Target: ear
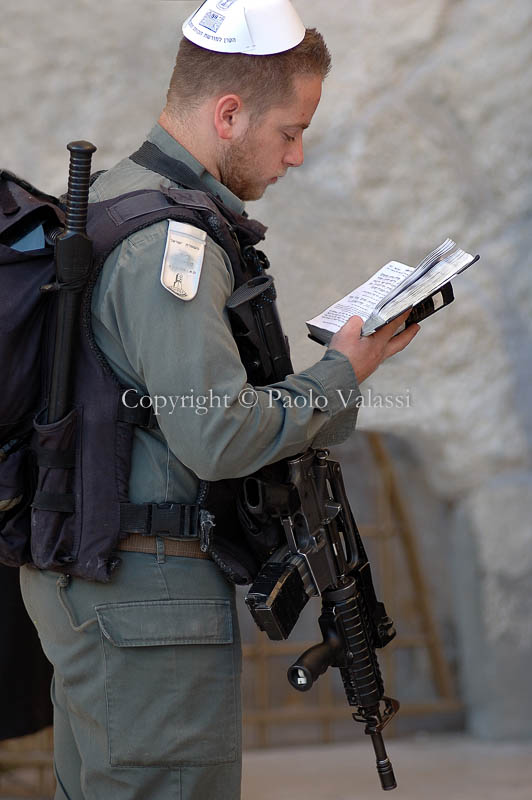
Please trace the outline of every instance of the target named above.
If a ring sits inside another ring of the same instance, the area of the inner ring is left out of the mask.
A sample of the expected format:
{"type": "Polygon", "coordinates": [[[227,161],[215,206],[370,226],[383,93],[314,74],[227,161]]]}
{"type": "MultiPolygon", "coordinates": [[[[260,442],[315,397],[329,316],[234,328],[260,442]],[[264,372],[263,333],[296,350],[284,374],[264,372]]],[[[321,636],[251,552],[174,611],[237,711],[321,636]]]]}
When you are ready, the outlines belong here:
{"type": "Polygon", "coordinates": [[[220,97],[216,104],[214,114],[214,124],[219,138],[226,140],[237,138],[244,133],[247,128],[249,121],[249,114],[244,110],[243,103],[240,97],[235,94],[220,97]]]}

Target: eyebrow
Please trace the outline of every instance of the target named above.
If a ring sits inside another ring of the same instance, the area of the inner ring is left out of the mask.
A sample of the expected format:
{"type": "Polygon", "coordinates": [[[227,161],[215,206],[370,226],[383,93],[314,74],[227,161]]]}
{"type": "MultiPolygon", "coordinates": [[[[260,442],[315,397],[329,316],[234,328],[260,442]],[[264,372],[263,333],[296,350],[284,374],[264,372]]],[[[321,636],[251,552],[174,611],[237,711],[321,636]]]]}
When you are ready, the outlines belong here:
{"type": "Polygon", "coordinates": [[[288,124],[283,127],[288,128],[300,128],[304,130],[308,128],[309,128],[310,124],[308,123],[297,123],[293,124],[288,124]]]}

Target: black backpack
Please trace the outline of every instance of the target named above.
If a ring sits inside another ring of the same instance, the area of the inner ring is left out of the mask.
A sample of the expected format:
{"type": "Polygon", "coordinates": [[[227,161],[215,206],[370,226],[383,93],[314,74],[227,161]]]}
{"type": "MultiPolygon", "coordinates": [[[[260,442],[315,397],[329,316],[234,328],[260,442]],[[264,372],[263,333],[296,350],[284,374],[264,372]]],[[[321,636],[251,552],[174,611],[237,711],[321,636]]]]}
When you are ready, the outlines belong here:
{"type": "MultiPolygon", "coordinates": [[[[128,235],[159,220],[174,219],[203,228],[229,255],[238,287],[251,279],[254,293],[268,293],[268,308],[274,307],[275,292],[263,273],[268,260],[253,246],[264,238],[265,226],[229,210],[184,163],[172,161],[148,141],[129,158],[181,185],[183,189],[140,190],[89,206],[90,160],[94,146],[84,141],[67,145],[71,153],[69,184],[65,207],[59,200],[43,193],[8,172],[0,172],[0,281],[5,297],[0,304],[0,357],[3,367],[4,392],[0,393],[0,564],[16,567],[28,563],[91,580],[108,581],[120,561],[115,552],[119,536],[132,532],[167,531],[167,535],[198,536],[221,569],[236,583],[249,582],[260,565],[253,548],[244,543],[237,524],[236,494],[224,482],[218,497],[215,484],[202,484],[195,504],[131,504],[128,494],[129,468],[135,427],[157,428],[157,421],[150,409],[128,409],[119,401],[124,391],[92,336],[90,305],[92,290],[106,257],[128,235]],[[213,520],[211,510],[216,516],[215,543],[210,536],[213,520]]],[[[251,348],[249,321],[235,335],[239,349],[251,348]]],[[[291,371],[288,355],[282,359],[283,375],[291,371]]]]}
{"type": "MultiPolygon", "coordinates": [[[[0,285],[2,289],[2,310],[0,316],[0,356],[3,389],[0,395],[0,528],[19,515],[21,525],[27,528],[28,522],[21,513],[30,503],[35,489],[34,468],[28,443],[32,433],[32,421],[49,389],[45,380],[49,372],[51,333],[54,322],[54,298],[57,293],[52,291],[55,279],[54,249],[53,240],[64,224],[64,209],[57,199],[41,192],[23,180],[6,171],[0,171],[0,285]]],[[[28,546],[28,537],[15,523],[13,537],[20,533],[22,551],[28,546]]],[[[6,553],[0,553],[0,560],[15,567],[6,547],[6,553]]],[[[20,552],[21,561],[30,559],[20,552]]]]}
{"type": "MultiPolygon", "coordinates": [[[[0,321],[0,355],[3,389],[0,395],[0,524],[20,515],[23,508],[28,509],[35,487],[34,471],[29,443],[33,417],[46,390],[42,382],[46,373],[44,363],[48,357],[43,343],[49,341],[49,329],[53,321],[51,311],[53,306],[51,293],[41,292],[41,287],[52,283],[55,275],[53,238],[64,222],[64,211],[56,199],[39,191],[10,173],[3,170],[0,174],[0,275],[2,314],[0,321]]],[[[17,571],[0,563],[0,596],[3,612],[0,618],[0,637],[2,641],[2,657],[0,661],[0,705],[3,710],[0,728],[0,740],[31,734],[53,723],[49,690],[52,669],[41,649],[36,631],[27,614],[21,599],[17,571]]],[[[29,553],[29,517],[26,515],[25,530],[20,530],[21,557],[27,561],[29,553]]],[[[9,548],[5,549],[6,564],[15,564],[9,548]]]]}
{"type": "MultiPolygon", "coordinates": [[[[91,157],[95,147],[87,142],[74,142],[67,145],[71,153],[68,190],[64,203],[7,171],[0,171],[0,285],[3,291],[0,306],[0,359],[4,389],[0,394],[0,564],[14,568],[30,562],[42,568],[61,568],[70,565],[81,522],[81,505],[79,451],[80,424],[68,420],[74,414],[71,377],[80,358],[79,345],[97,382],[90,388],[101,393],[91,402],[99,404],[110,385],[118,384],[101,353],[96,348],[88,321],[91,291],[107,254],[132,232],[161,219],[182,216],[173,202],[156,191],[137,191],[105,203],[88,205],[89,186],[98,175],[90,176],[91,157]],[[32,524],[40,530],[32,552],[32,524]],[[86,232],[87,223],[98,240],[93,244],[86,232]]],[[[119,423],[129,430],[120,434],[120,441],[131,440],[133,426],[156,427],[156,421],[149,410],[126,411],[121,407],[119,423]]],[[[124,445],[118,457],[124,474],[116,475],[122,499],[126,499],[129,470],[128,445],[124,445]]],[[[88,563],[83,578],[108,579],[113,559],[99,558],[102,566],[97,575],[88,563]]],[[[144,521],[146,508],[125,508],[129,522],[138,523],[139,513],[144,521]]]]}

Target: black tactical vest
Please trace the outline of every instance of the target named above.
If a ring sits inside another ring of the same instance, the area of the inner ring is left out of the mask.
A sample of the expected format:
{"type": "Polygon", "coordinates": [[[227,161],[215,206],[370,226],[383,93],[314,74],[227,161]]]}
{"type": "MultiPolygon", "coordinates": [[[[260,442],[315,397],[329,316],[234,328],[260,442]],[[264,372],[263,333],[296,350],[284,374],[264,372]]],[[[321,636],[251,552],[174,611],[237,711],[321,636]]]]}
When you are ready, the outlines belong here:
{"type": "Polygon", "coordinates": [[[242,583],[250,581],[260,564],[236,531],[235,481],[212,485],[201,483],[196,505],[167,503],[135,505],[127,499],[134,425],[149,427],[155,424],[146,410],[128,408],[121,402],[125,388],[111,369],[95,341],[91,325],[91,300],[93,290],[107,256],[127,236],[160,220],[174,219],[203,229],[229,255],[237,288],[251,278],[261,274],[268,260],[253,247],[263,238],[266,228],[259,223],[234,213],[212,195],[198,189],[166,189],[162,191],[139,191],[89,206],[87,232],[94,244],[94,264],[89,284],[84,291],[72,410],[64,419],[52,424],[36,424],[34,447],[38,462],[38,482],[32,509],[31,559],[35,566],[97,581],[108,581],[121,561],[115,551],[119,539],[131,533],[180,537],[199,536],[203,546],[232,580],[242,583]]]}

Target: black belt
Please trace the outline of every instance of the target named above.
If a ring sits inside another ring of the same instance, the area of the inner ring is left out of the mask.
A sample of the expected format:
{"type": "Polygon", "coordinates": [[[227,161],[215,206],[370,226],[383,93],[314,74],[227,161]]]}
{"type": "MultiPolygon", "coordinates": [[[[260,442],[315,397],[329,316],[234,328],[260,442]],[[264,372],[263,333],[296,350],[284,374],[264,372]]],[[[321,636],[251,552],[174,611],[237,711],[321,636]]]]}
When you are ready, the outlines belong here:
{"type": "Polygon", "coordinates": [[[143,536],[157,536],[172,539],[199,539],[204,550],[208,547],[210,532],[215,523],[214,518],[206,509],[202,509],[198,504],[191,505],[167,502],[156,504],[144,504],[122,503],[120,507],[120,534],[139,534],[143,536]]]}

